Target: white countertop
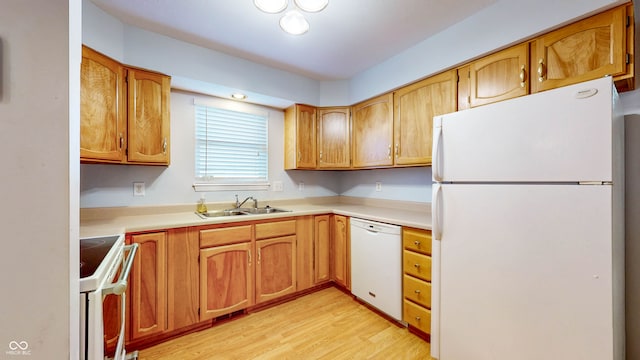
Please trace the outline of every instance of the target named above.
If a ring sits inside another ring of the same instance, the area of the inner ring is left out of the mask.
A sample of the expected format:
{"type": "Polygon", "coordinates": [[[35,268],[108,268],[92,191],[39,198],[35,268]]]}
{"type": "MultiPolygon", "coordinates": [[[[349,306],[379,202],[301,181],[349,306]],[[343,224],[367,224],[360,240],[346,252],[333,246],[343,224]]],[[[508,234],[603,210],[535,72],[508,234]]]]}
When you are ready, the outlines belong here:
{"type": "MultiPolygon", "coordinates": [[[[273,219],[296,216],[314,215],[330,213],[382,222],[392,224],[423,229],[431,229],[431,219],[430,204],[395,201],[337,197],[332,197],[317,201],[274,201],[263,204],[291,211],[279,213],[252,215],[226,216],[222,217],[203,219],[195,213],[196,206],[182,206],[143,208],[137,208],[81,209],[80,234],[81,238],[131,232],[149,231],[183,227],[256,220],[273,219]]],[[[223,204],[220,208],[207,204],[210,211],[225,209],[223,204]]]]}

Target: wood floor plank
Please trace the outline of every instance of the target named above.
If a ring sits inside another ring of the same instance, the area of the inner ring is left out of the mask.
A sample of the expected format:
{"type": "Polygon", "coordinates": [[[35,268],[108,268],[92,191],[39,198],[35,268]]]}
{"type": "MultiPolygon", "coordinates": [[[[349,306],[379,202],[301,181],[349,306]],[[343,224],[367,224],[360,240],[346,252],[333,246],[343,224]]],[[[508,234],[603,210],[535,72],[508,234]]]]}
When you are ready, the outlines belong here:
{"type": "Polygon", "coordinates": [[[297,360],[372,359],[391,359],[420,360],[429,359],[429,344],[415,335],[373,312],[336,288],[331,287],[305,296],[281,305],[260,311],[199,332],[190,334],[152,347],[139,352],[139,360],[206,360],[210,359],[233,360],[251,360],[293,359],[297,360]]]}

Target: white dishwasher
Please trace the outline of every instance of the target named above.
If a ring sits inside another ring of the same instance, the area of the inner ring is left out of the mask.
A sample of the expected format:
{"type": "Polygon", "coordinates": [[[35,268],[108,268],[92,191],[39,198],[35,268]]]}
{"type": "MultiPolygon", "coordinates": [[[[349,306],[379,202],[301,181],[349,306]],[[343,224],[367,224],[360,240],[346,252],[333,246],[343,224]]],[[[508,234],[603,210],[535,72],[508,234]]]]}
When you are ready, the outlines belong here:
{"type": "Polygon", "coordinates": [[[401,227],[357,218],[351,218],[351,289],[353,295],[399,321],[402,319],[402,278],[401,227]]]}

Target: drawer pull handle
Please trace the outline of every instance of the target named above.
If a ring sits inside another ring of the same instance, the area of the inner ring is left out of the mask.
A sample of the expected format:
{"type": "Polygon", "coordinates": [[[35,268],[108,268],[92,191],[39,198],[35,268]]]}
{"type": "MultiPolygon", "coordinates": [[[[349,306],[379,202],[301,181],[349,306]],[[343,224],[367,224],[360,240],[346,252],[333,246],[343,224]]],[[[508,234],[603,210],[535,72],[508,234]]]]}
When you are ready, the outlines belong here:
{"type": "Polygon", "coordinates": [[[420,268],[420,264],[416,264],[418,263],[414,264],[414,266],[417,270],[418,269],[420,268]]]}
{"type": "Polygon", "coordinates": [[[420,246],[421,244],[421,242],[417,240],[415,242],[414,240],[414,244],[417,246],[420,246]]]}
{"type": "Polygon", "coordinates": [[[414,292],[417,294],[420,294],[422,292],[418,289],[417,288],[414,292]]]}
{"type": "Polygon", "coordinates": [[[415,317],[416,321],[420,321],[422,319],[418,316],[415,317]]]}

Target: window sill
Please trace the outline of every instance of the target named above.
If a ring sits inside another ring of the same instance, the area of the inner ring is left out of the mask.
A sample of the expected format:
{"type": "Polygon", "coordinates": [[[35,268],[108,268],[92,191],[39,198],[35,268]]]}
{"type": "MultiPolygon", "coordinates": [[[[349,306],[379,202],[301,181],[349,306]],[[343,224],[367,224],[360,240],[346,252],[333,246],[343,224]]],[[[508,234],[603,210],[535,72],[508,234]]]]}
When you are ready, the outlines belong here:
{"type": "Polygon", "coordinates": [[[267,183],[240,184],[223,184],[201,183],[194,183],[193,187],[196,192],[224,191],[232,191],[255,190],[268,190],[271,184],[267,183]]]}

